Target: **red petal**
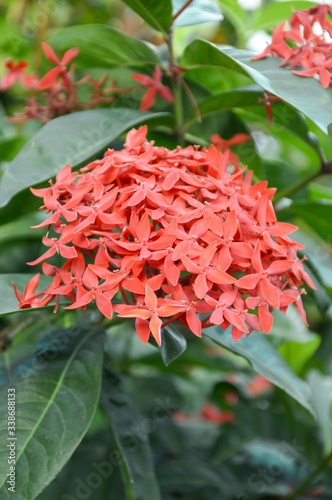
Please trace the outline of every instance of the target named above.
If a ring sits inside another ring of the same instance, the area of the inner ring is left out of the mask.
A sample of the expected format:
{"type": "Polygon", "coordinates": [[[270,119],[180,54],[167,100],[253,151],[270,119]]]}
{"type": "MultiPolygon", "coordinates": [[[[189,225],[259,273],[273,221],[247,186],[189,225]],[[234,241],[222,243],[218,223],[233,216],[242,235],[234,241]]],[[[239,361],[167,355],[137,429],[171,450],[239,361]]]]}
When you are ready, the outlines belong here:
{"type": "Polygon", "coordinates": [[[140,104],[139,108],[141,111],[145,111],[150,109],[155,103],[155,98],[156,90],[155,88],[151,88],[145,93],[140,104]]]}
{"type": "Polygon", "coordinates": [[[262,291],[262,295],[266,300],[269,304],[276,308],[279,308],[279,293],[280,295],[279,289],[270,282],[267,278],[263,278],[260,285],[262,291]]]}
{"type": "Polygon", "coordinates": [[[104,296],[101,292],[97,292],[95,298],[97,307],[102,314],[108,319],[112,319],[113,313],[112,305],[111,301],[104,296]]]}
{"type": "Polygon", "coordinates": [[[152,334],[156,341],[159,346],[161,345],[161,329],[162,323],[161,319],[156,315],[158,314],[154,314],[151,318],[149,326],[152,334]]]}
{"type": "Polygon", "coordinates": [[[47,59],[57,65],[61,64],[59,59],[55,54],[53,50],[50,45],[45,42],[41,42],[42,48],[47,59]]]}
{"type": "Polygon", "coordinates": [[[190,329],[196,336],[201,337],[202,337],[202,327],[201,322],[193,310],[194,309],[189,309],[186,314],[186,320],[190,329]]]}
{"type": "Polygon", "coordinates": [[[147,343],[149,339],[150,335],[150,329],[149,322],[144,319],[138,318],[136,318],[135,323],[135,328],[138,335],[141,340],[145,343],[147,343]]]}
{"type": "Polygon", "coordinates": [[[61,72],[61,70],[57,67],[52,69],[44,75],[44,77],[40,80],[38,85],[38,89],[42,90],[47,89],[51,87],[56,84],[57,80],[58,77],[61,72]]]}
{"type": "Polygon", "coordinates": [[[197,297],[201,299],[205,296],[208,291],[210,290],[211,286],[208,286],[206,276],[205,274],[199,274],[196,279],[194,285],[194,290],[197,297]]]}
{"type": "Polygon", "coordinates": [[[155,310],[158,306],[158,301],[157,297],[149,285],[146,284],[145,287],[145,303],[147,307],[151,310],[155,310]]]}
{"type": "Polygon", "coordinates": [[[273,325],[274,319],[272,315],[266,306],[263,305],[259,307],[258,315],[259,313],[259,319],[262,327],[265,333],[269,334],[271,330],[273,325]]]}
{"type": "Polygon", "coordinates": [[[65,52],[61,62],[63,65],[66,65],[79,54],[79,49],[77,48],[72,48],[65,52]]]}

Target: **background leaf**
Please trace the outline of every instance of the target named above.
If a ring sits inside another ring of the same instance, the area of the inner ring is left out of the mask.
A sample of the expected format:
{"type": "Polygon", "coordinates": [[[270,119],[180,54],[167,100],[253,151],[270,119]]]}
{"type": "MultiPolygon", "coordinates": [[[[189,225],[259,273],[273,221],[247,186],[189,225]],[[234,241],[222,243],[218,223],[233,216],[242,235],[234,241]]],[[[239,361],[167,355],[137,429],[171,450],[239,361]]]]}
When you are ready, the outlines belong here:
{"type": "Polygon", "coordinates": [[[125,487],[127,499],[138,500],[144,500],[148,498],[159,500],[161,499],[159,488],[155,476],[153,461],[148,439],[147,434],[142,434],[137,430],[140,426],[142,417],[138,413],[128,396],[124,392],[119,378],[108,370],[105,374],[101,399],[101,403],[109,421],[110,429],[114,443],[119,455],[119,460],[125,487]]]}
{"type": "Polygon", "coordinates": [[[181,332],[177,330],[173,325],[169,325],[163,328],[162,343],[161,347],[159,349],[164,362],[166,366],[183,354],[186,349],[187,345],[186,339],[181,332]]]}
{"type": "Polygon", "coordinates": [[[321,431],[325,456],[332,452],[332,377],[323,375],[317,371],[310,372],[308,380],[312,390],[314,407],[315,411],[321,431]]]}
{"type": "MultiPolygon", "coordinates": [[[[222,20],[223,16],[219,7],[217,3],[213,1],[209,0],[194,0],[177,18],[174,23],[174,26],[187,26],[205,23],[206,22],[217,22],[222,20]]],[[[173,15],[184,5],[186,0],[173,0],[173,15]]]]}
{"type": "MultiPolygon", "coordinates": [[[[86,432],[94,414],[98,400],[101,382],[101,373],[103,350],[103,337],[76,327],[65,331],[53,332],[41,345],[36,354],[30,354],[16,366],[8,365],[9,383],[2,388],[0,395],[1,407],[7,408],[7,388],[15,388],[16,396],[16,487],[15,499],[33,500],[57,474],[70,457],[86,432]]],[[[8,492],[6,483],[8,468],[8,449],[4,446],[0,451],[0,493],[3,500],[11,499],[11,492],[8,492]]],[[[0,428],[3,436],[7,435],[7,415],[5,410],[0,417],[0,428]]],[[[6,356],[10,359],[10,350],[6,356]]]]}
{"type": "Polygon", "coordinates": [[[204,330],[204,334],[211,339],[234,353],[242,356],[250,362],[255,371],[286,392],[312,413],[313,411],[310,389],[307,383],[294,374],[270,342],[261,333],[253,332],[248,339],[243,337],[240,341],[235,342],[232,339],[230,330],[223,331],[218,328],[215,327],[204,330]]]}
{"type": "Polygon", "coordinates": [[[152,0],[125,0],[123,1],[150,25],[150,26],[159,31],[166,33],[171,25],[172,17],[172,5],[171,0],[164,0],[160,1],[152,0]]]}
{"type": "Polygon", "coordinates": [[[50,45],[57,51],[63,52],[73,47],[79,48],[80,53],[74,61],[83,66],[109,67],[127,66],[136,67],[150,65],[156,65],[160,63],[158,56],[148,45],[136,38],[131,37],[109,26],[98,24],[90,24],[81,26],[71,26],[62,30],[56,35],[49,40],[50,45]]]}

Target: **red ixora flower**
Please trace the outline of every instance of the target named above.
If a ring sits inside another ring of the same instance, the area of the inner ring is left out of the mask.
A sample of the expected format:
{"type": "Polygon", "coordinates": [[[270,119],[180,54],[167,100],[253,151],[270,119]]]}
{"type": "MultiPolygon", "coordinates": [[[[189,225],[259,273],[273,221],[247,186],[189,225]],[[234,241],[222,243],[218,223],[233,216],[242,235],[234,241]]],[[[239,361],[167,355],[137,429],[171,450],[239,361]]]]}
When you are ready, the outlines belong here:
{"type": "Polygon", "coordinates": [[[223,154],[213,145],[207,147],[191,146],[169,150],[146,141],[147,126],[129,131],[123,150],[108,150],[102,159],[95,160],[74,174],[68,164],[45,189],[32,189],[33,194],[43,199],[42,208],[48,213],[46,221],[37,227],[48,230],[43,242],[47,248],[46,252],[29,265],[42,264],[44,273],[53,280],[43,292],[35,293],[39,277],[33,277],[22,294],[15,288],[20,308],[39,307],[64,296],[71,303],[67,309],[86,308],[93,301],[103,316],[111,319],[114,311],[122,318],[134,318],[137,332],[144,343],[152,335],[160,346],[163,326],[178,320],[200,338],[203,328],[216,325],[223,330],[231,326],[234,341],[254,330],[270,331],[273,323],[272,310],[278,307],[284,314],[290,304],[294,303],[305,322],[305,314],[301,299],[303,282],[315,288],[296,253],[304,248],[289,237],[297,226],[277,221],[271,200],[275,191],[264,181],[252,185],[252,172],[246,173],[237,160],[230,164],[228,149],[223,154]],[[56,253],[64,265],[56,266],[48,263],[56,253]]]}
{"type": "Polygon", "coordinates": [[[153,72],[153,76],[151,77],[141,74],[132,74],[131,77],[138,82],[148,89],[144,95],[141,101],[139,108],[143,111],[150,109],[155,103],[156,95],[158,95],[165,100],[169,102],[173,102],[173,96],[169,88],[162,84],[162,72],[160,67],[157,65],[153,72]]]}
{"type": "Polygon", "coordinates": [[[311,77],[318,76],[320,82],[323,88],[327,88],[332,86],[332,24],[331,20],[332,14],[332,6],[322,4],[303,10],[294,12],[289,21],[290,30],[286,30],[286,21],[279,25],[273,32],[272,41],[261,54],[253,57],[254,60],[264,58],[269,55],[275,57],[283,59],[281,66],[289,65],[294,74],[304,77],[311,77]]]}
{"type": "Polygon", "coordinates": [[[16,81],[19,82],[22,87],[27,88],[32,88],[36,86],[37,82],[37,78],[32,75],[26,74],[25,71],[28,66],[28,62],[22,60],[15,63],[12,59],[8,59],[5,64],[7,70],[7,74],[2,78],[0,85],[0,90],[6,90],[12,86],[13,86],[16,81]]]}
{"type": "Polygon", "coordinates": [[[76,58],[80,50],[76,48],[72,48],[65,52],[65,53],[61,60],[56,56],[52,48],[46,42],[42,42],[42,47],[44,52],[47,59],[53,63],[56,67],[47,72],[42,78],[39,82],[38,87],[41,90],[47,89],[55,85],[59,77],[66,89],[70,89],[71,85],[71,81],[70,76],[67,70],[67,65],[75,58],[76,58]]]}

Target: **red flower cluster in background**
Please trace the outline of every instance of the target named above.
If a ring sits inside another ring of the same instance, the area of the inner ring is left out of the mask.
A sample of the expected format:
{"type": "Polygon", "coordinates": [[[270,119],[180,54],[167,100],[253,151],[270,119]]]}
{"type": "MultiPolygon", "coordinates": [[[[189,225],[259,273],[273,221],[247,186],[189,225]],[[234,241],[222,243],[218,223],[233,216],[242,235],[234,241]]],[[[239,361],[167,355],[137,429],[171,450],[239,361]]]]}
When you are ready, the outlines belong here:
{"type": "Polygon", "coordinates": [[[281,66],[288,64],[293,73],[300,76],[311,77],[318,75],[321,85],[325,88],[332,86],[332,24],[331,20],[332,14],[332,6],[321,4],[305,10],[295,11],[292,15],[289,21],[290,30],[285,29],[286,22],[281,23],[273,32],[272,42],[261,54],[253,57],[254,60],[264,58],[269,55],[283,59],[281,66]],[[299,69],[301,67],[306,69],[299,69]]]}
{"type": "Polygon", "coordinates": [[[162,327],[177,319],[199,337],[202,333],[202,328],[217,324],[223,329],[232,327],[233,338],[237,340],[254,330],[270,332],[273,322],[271,312],[275,307],[285,312],[290,304],[295,304],[305,321],[301,298],[303,281],[314,287],[296,253],[302,246],[288,236],[298,228],[290,224],[277,221],[271,200],[275,192],[265,181],[252,185],[252,171],[244,175],[245,168],[229,163],[229,150],[222,154],[213,144],[208,148],[193,146],[172,150],[155,146],[146,140],[147,126],[128,132],[124,150],[108,150],[102,159],[94,161],[75,174],[68,164],[46,188],[31,191],[44,200],[43,208],[51,215],[37,227],[53,228],[42,240],[48,250],[30,265],[43,264],[43,272],[54,279],[43,293],[35,293],[38,277],[31,280],[23,294],[16,292],[21,308],[42,306],[63,296],[73,303],[66,309],[84,308],[93,301],[104,316],[111,319],[114,309],[120,317],[134,318],[138,335],[146,343],[151,333],[160,345],[162,327]],[[46,262],[57,253],[65,260],[60,268],[46,262]]]}
{"type": "Polygon", "coordinates": [[[78,56],[79,51],[76,47],[66,51],[62,59],[58,58],[48,43],[42,42],[42,48],[47,59],[56,66],[50,70],[42,77],[25,73],[29,63],[20,60],[16,65],[10,58],[6,63],[7,73],[0,82],[0,91],[5,91],[17,82],[23,87],[33,91],[35,95],[27,99],[23,112],[16,114],[8,120],[15,123],[22,123],[31,119],[35,119],[45,123],[56,117],[79,110],[92,109],[102,104],[114,102],[116,93],[122,93],[131,89],[117,89],[114,83],[107,85],[107,76],[95,81],[89,74],[79,80],[74,80],[75,67],[72,65],[68,67],[69,63],[78,56]],[[83,85],[90,85],[89,101],[83,101],[79,98],[78,89],[83,85]]]}

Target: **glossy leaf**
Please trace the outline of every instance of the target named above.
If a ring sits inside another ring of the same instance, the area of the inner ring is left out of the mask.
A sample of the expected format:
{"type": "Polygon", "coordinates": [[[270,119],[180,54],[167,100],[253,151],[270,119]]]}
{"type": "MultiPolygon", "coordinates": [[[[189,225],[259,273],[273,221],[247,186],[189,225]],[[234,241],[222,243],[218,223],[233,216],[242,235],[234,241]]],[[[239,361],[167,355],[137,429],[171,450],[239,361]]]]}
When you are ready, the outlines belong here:
{"type": "Polygon", "coordinates": [[[332,377],[323,375],[317,371],[311,371],[308,378],[312,391],[314,407],[317,418],[321,431],[325,456],[332,452],[332,377]]]}
{"type": "Polygon", "coordinates": [[[161,499],[159,488],[155,476],[152,454],[150,448],[147,433],[138,423],[142,422],[142,418],[137,411],[130,399],[123,390],[120,379],[114,374],[108,370],[105,374],[103,384],[103,388],[101,398],[101,403],[109,422],[111,435],[116,449],[119,456],[119,464],[121,468],[126,494],[126,498],[134,500],[143,500],[150,498],[157,500],[161,499]]]}
{"type": "Polygon", "coordinates": [[[282,344],[277,348],[280,354],[295,373],[300,374],[304,367],[307,361],[309,361],[320,345],[320,336],[310,331],[303,322],[294,307],[290,307],[285,315],[276,310],[274,313],[274,323],[271,334],[281,340],[282,340],[282,344]]]}
{"type": "Polygon", "coordinates": [[[159,31],[166,33],[171,25],[172,19],[172,4],[171,0],[155,1],[157,0],[124,0],[125,3],[132,9],[153,28],[159,31]]]}
{"type": "Polygon", "coordinates": [[[313,411],[310,389],[307,383],[301,379],[291,370],[271,343],[266,339],[262,333],[253,332],[249,338],[244,338],[236,342],[232,340],[230,329],[224,331],[214,327],[205,330],[204,334],[215,342],[233,352],[247,359],[251,364],[255,371],[286,392],[312,413],[313,411]]]}
{"type": "MultiPolygon", "coordinates": [[[[1,356],[7,356],[8,384],[2,388],[0,395],[1,407],[7,408],[8,388],[15,388],[16,402],[16,486],[15,499],[33,500],[57,474],[68,460],[86,432],[94,414],[98,400],[101,383],[101,373],[103,349],[102,335],[76,328],[53,332],[36,350],[34,354],[29,353],[15,365],[11,365],[11,350],[1,356]]],[[[0,454],[0,495],[3,500],[11,499],[11,493],[7,490],[8,456],[8,448],[2,447],[0,454]]],[[[7,412],[3,411],[0,418],[1,435],[8,436],[7,412]]]]}
{"type": "Polygon", "coordinates": [[[103,152],[115,138],[125,131],[144,122],[150,122],[155,119],[157,120],[170,115],[166,113],[144,113],[131,109],[114,108],[82,111],[56,118],[44,126],[23,148],[6,170],[0,180],[0,207],[5,205],[15,194],[30,186],[49,179],[68,163],[74,168],[103,152]]]}
{"type": "Polygon", "coordinates": [[[171,325],[169,325],[163,328],[162,340],[162,344],[159,349],[164,362],[166,366],[183,354],[187,347],[187,342],[183,334],[171,325]]]}
{"type": "Polygon", "coordinates": [[[261,87],[257,85],[251,85],[253,86],[243,87],[214,94],[201,101],[199,105],[200,112],[202,116],[219,112],[219,110],[230,109],[240,107],[254,106],[259,103],[259,99],[263,97],[263,95],[261,87]]]}
{"type": "Polygon", "coordinates": [[[309,118],[326,133],[332,121],[332,93],[324,90],[314,78],[300,78],[286,68],[280,68],[280,59],[271,57],[257,61],[252,61],[253,52],[226,46],[218,46],[202,40],[194,40],[186,49],[180,64],[189,69],[214,67],[231,69],[236,72],[244,74],[249,76],[264,89],[270,92],[305,114],[309,118]]]}
{"type": "Polygon", "coordinates": [[[302,218],[312,229],[315,232],[322,238],[331,243],[332,231],[332,203],[326,199],[326,202],[299,203],[295,203],[291,205],[291,211],[302,218]]]}
{"type": "MultiPolygon", "coordinates": [[[[209,0],[194,0],[176,19],[173,26],[187,26],[205,23],[208,22],[217,22],[222,20],[223,16],[220,9],[218,5],[215,1],[209,0]]],[[[185,4],[186,0],[173,0],[173,14],[179,11],[180,8],[185,4]]]]}
{"type": "Polygon", "coordinates": [[[62,30],[56,35],[49,40],[50,45],[58,52],[63,52],[73,47],[78,48],[80,52],[78,56],[75,60],[78,64],[89,67],[93,66],[106,67],[125,66],[136,67],[150,65],[155,65],[160,63],[159,59],[156,53],[142,41],[131,37],[109,26],[100,24],[89,24],[81,26],[71,26],[62,30]]]}

